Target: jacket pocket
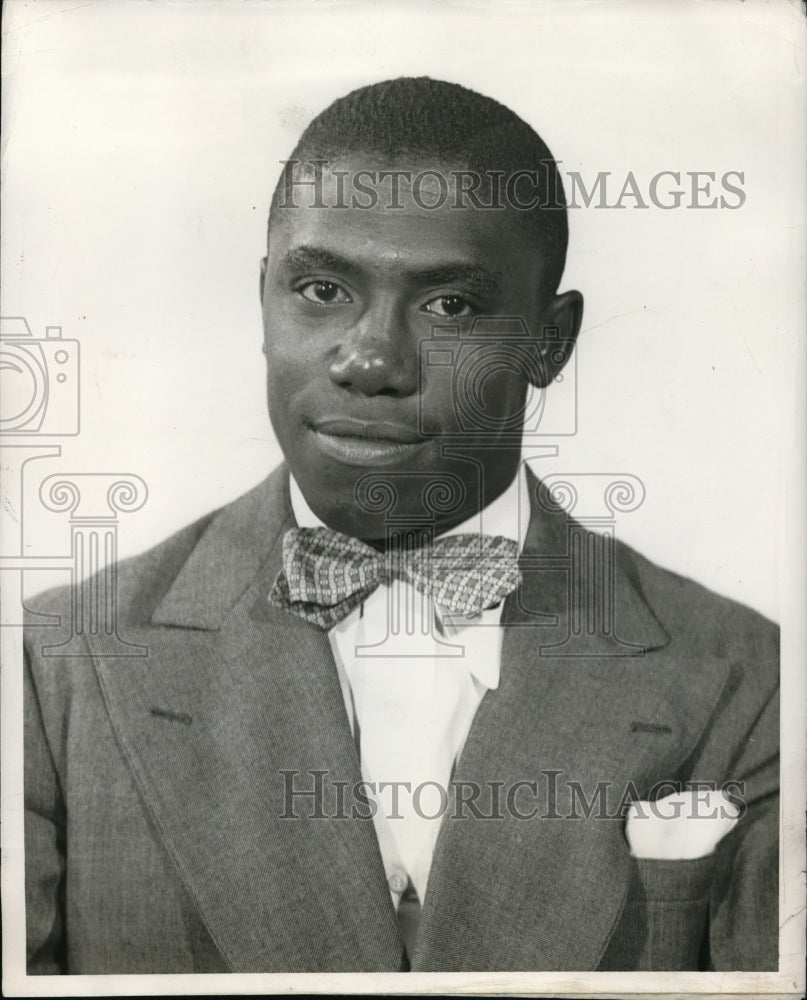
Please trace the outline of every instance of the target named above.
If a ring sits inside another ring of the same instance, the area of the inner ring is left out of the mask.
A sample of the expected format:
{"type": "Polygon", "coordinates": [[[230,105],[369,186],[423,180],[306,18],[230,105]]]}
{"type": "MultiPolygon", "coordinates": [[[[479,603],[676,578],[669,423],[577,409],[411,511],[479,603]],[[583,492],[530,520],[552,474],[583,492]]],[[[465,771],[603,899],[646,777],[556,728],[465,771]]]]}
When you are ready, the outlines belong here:
{"type": "Polygon", "coordinates": [[[632,859],[631,882],[622,914],[598,967],[602,970],[698,970],[702,945],[706,934],[711,886],[716,857],[712,854],[702,858],[685,860],[632,859]]]}

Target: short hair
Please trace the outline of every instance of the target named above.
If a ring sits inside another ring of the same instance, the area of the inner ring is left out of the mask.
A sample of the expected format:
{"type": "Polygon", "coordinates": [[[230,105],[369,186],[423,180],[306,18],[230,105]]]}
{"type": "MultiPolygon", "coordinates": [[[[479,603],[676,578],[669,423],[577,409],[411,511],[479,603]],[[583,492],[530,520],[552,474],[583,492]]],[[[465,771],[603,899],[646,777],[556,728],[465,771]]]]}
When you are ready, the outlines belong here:
{"type": "MultiPolygon", "coordinates": [[[[461,85],[427,77],[400,77],[356,89],[333,102],[313,119],[302,134],[289,160],[333,159],[353,153],[378,154],[389,160],[423,158],[486,175],[491,170],[510,176],[523,169],[534,173],[537,181],[534,194],[535,207],[516,211],[517,218],[544,260],[543,293],[550,296],[556,292],[564,270],[568,240],[568,225],[565,195],[559,171],[550,150],[535,130],[504,104],[461,85]]],[[[282,174],[273,196],[269,219],[271,225],[285,178],[282,174]]]]}

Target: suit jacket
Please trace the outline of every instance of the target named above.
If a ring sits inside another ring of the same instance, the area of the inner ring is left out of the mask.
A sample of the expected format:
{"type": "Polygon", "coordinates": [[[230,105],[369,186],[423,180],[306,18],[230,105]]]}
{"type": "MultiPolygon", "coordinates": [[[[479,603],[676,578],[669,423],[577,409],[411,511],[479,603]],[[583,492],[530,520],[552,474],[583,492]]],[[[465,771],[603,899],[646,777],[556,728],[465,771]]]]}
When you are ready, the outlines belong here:
{"type": "MultiPolygon", "coordinates": [[[[148,649],[139,659],[108,656],[102,631],[90,629],[66,647],[75,592],[60,589],[35,600],[26,637],[26,874],[29,969],[31,973],[398,971],[407,966],[371,820],[335,818],[333,781],[360,782],[361,773],[326,632],[270,605],[266,597],[280,566],[282,534],[293,522],[283,467],[247,495],[117,568],[118,633],[148,649]],[[278,772],[292,770],[296,790],[314,788],[313,771],[324,771],[319,816],[303,795],[292,801],[298,818],[288,818],[288,778],[278,772]]],[[[615,629],[579,630],[581,590],[569,577],[567,515],[534,506],[519,589],[504,603],[501,686],[484,697],[457,765],[455,780],[509,789],[526,780],[511,808],[478,806],[487,818],[446,816],[440,828],[412,970],[771,969],[777,968],[778,690],[777,629],[759,615],[662,569],[617,542],[612,576],[615,629]],[[630,855],[618,806],[650,796],[659,781],[744,782],[745,815],[712,856],[692,861],[636,860],[630,855]]]]}

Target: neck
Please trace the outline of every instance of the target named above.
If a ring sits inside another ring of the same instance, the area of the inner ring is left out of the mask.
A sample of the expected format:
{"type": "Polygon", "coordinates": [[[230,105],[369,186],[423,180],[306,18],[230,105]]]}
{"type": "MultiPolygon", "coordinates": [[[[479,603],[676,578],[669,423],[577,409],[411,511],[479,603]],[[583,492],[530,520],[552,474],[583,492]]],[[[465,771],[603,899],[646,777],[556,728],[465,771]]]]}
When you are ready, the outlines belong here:
{"type": "MultiPolygon", "coordinates": [[[[429,512],[420,517],[404,518],[397,522],[389,521],[384,527],[384,535],[364,534],[360,531],[348,532],[380,553],[393,545],[399,548],[417,547],[448,533],[461,533],[501,535],[522,541],[529,515],[529,502],[525,492],[525,471],[521,466],[508,481],[499,485],[472,505],[467,503],[461,508],[442,515],[429,512]]],[[[298,524],[303,527],[331,527],[326,521],[318,517],[307,502],[293,477],[290,481],[291,504],[298,524]]]]}

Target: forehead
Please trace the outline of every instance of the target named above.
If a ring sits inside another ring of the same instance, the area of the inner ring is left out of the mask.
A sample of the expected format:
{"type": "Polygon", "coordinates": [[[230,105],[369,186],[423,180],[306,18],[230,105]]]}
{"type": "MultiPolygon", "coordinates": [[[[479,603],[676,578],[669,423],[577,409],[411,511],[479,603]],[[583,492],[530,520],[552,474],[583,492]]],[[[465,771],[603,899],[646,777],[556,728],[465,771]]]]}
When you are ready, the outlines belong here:
{"type": "Polygon", "coordinates": [[[527,259],[533,272],[540,261],[536,247],[527,239],[512,208],[482,208],[462,192],[473,181],[460,176],[461,168],[425,162],[391,162],[357,156],[317,166],[306,160],[297,165],[272,215],[269,246],[270,258],[298,244],[318,246],[367,261],[368,265],[394,264],[425,268],[450,260],[468,260],[479,265],[503,270],[527,259]]]}

